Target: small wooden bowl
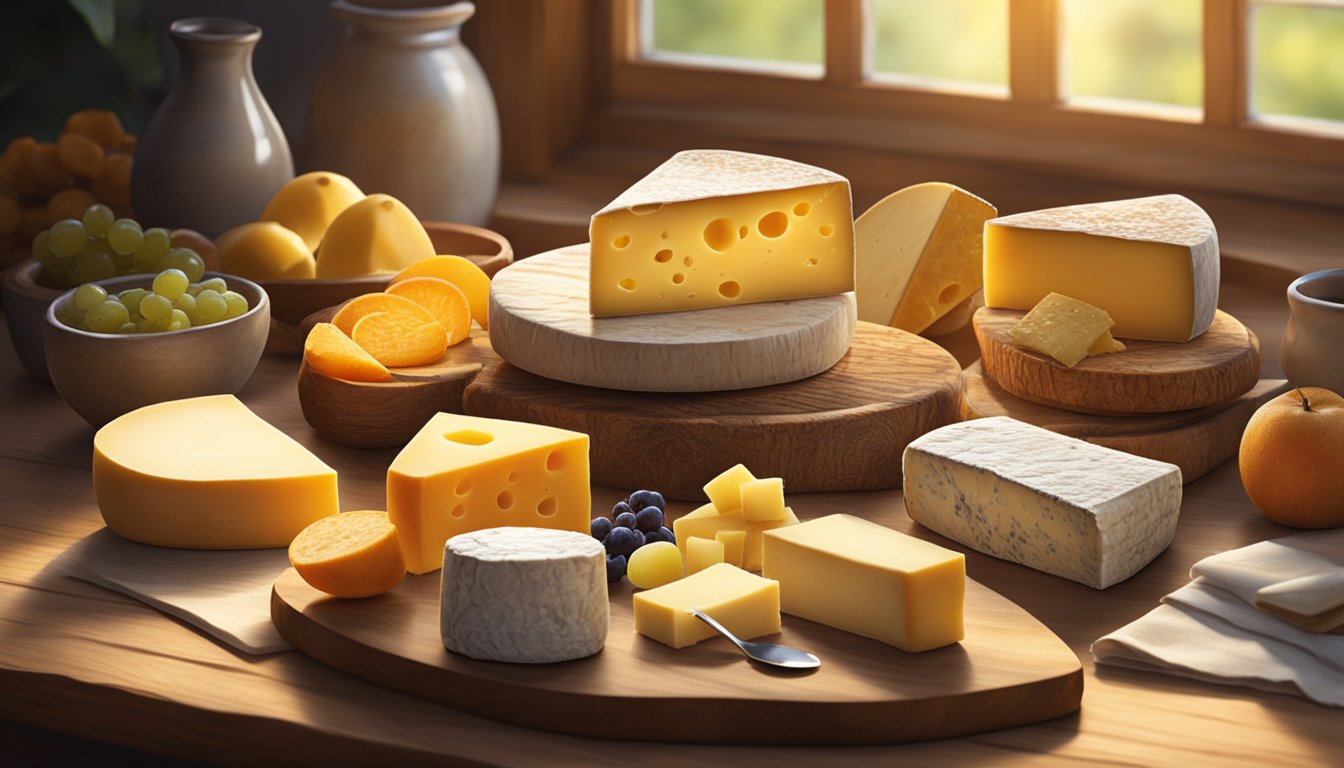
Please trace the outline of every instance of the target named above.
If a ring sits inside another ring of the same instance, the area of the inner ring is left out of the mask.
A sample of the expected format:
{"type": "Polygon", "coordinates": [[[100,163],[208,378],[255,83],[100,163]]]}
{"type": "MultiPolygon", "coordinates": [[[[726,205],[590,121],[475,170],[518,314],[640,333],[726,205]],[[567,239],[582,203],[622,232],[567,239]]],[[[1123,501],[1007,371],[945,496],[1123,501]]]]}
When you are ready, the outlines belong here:
{"type": "MultiPolygon", "coordinates": [[[[239,317],[189,329],[148,334],[99,334],[68,327],[56,319],[56,302],[48,304],[43,330],[47,366],[57,391],[78,414],[95,427],[142,406],[165,401],[208,395],[236,393],[250,378],[263,352],[270,323],[270,301],[265,291],[255,283],[237,277],[210,272],[205,277],[223,277],[232,289],[247,298],[251,308],[239,317]]],[[[97,282],[111,292],[134,288],[149,288],[155,276],[140,273],[97,282]]],[[[75,292],[71,290],[57,296],[57,302],[67,301],[75,292]]]]}
{"type": "Polygon", "coordinates": [[[31,256],[8,268],[0,278],[0,300],[3,304],[9,335],[22,366],[31,377],[44,381],[51,381],[44,350],[43,333],[46,312],[52,301],[62,294],[62,289],[50,286],[43,281],[42,266],[31,256]]]}

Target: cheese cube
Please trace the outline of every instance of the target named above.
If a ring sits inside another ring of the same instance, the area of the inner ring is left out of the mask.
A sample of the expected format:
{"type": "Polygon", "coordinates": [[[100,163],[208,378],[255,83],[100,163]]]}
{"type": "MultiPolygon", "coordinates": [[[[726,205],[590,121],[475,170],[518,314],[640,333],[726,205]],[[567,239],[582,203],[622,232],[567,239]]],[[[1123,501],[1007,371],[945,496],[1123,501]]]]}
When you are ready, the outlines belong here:
{"type": "Polygon", "coordinates": [[[903,454],[904,500],[909,517],[932,530],[979,551],[1102,590],[1126,579],[1150,562],[1172,542],[1176,528],[1182,493],[1180,469],[1174,465],[1128,454],[1068,437],[1005,417],[992,417],[954,424],[931,431],[911,442],[903,454]]]}
{"type": "Polygon", "coordinates": [[[781,478],[765,478],[744,483],[740,488],[741,510],[744,521],[751,522],[782,520],[785,516],[785,504],[783,492],[783,482],[781,478]]]}
{"type": "Polygon", "coordinates": [[[1187,341],[1200,335],[1210,327],[1218,301],[1220,271],[1217,235],[1212,221],[1200,207],[1181,195],[1162,196],[1055,208],[993,219],[985,224],[984,243],[985,302],[988,307],[1029,310],[1051,292],[1062,293],[1105,310],[1114,321],[1113,334],[1120,337],[1164,341],[1187,341]]]}
{"type": "Polygon", "coordinates": [[[722,514],[733,513],[741,509],[741,488],[744,483],[757,479],[743,464],[737,464],[720,474],[704,486],[704,491],[713,506],[722,514]]]}
{"type": "Polygon", "coordinates": [[[764,534],[762,576],[779,581],[783,612],[880,641],[911,652],[926,651],[963,640],[963,604],[965,588],[965,555],[854,516],[835,514],[793,526],[769,531],[764,534]]]}
{"type": "Polygon", "coordinates": [[[1010,329],[1009,334],[1014,343],[1049,356],[1070,368],[1089,355],[1090,350],[1102,337],[1114,323],[1105,311],[1064,295],[1052,292],[1048,295],[1010,329]]]}
{"type": "Polygon", "coordinates": [[[432,417],[392,462],[387,475],[387,506],[390,519],[397,527],[410,573],[421,574],[441,568],[445,541],[461,533],[502,526],[531,527],[588,532],[591,513],[587,435],[541,425],[440,413],[432,417]]]}
{"type": "Polygon", "coordinates": [[[834,173],[788,160],[732,151],[692,150],[676,154],[591,218],[590,312],[597,317],[713,307],[841,293],[854,290],[854,248],[849,182],[834,173]]]}
{"type": "Polygon", "coordinates": [[[635,593],[633,599],[634,628],[637,632],[674,648],[683,648],[718,635],[716,631],[690,613],[691,609],[699,609],[722,624],[742,640],[780,632],[781,627],[779,583],[720,562],[697,573],[657,588],[635,593]]]}
{"type": "Polygon", "coordinates": [[[715,540],[722,544],[724,548],[723,562],[739,567],[743,567],[743,558],[746,535],[746,530],[735,531],[731,530],[719,530],[714,533],[715,540]]]}
{"type": "Polygon", "coordinates": [[[289,437],[256,415],[232,395],[216,395],[158,403],[127,413],[97,430],[93,443],[92,479],[99,509],[109,528],[120,536],[146,544],[191,549],[244,549],[285,547],[310,523],[338,512],[337,472],[289,437]]]}
{"type": "Polygon", "coordinates": [[[687,554],[686,543],[690,537],[715,538],[720,531],[740,531],[744,533],[742,568],[751,571],[759,571],[761,564],[761,544],[763,531],[785,526],[798,524],[798,519],[791,509],[786,507],[784,520],[747,523],[738,514],[720,515],[712,504],[706,504],[674,521],[673,528],[678,547],[685,560],[687,554]]]}
{"type": "Polygon", "coordinates": [[[712,565],[725,562],[725,547],[723,543],[717,540],[717,533],[715,539],[710,539],[699,537],[689,537],[686,543],[685,573],[689,575],[700,571],[712,565]]]}
{"type": "Polygon", "coordinates": [[[985,221],[998,215],[993,205],[958,187],[942,182],[927,182],[898,190],[875,204],[856,220],[856,294],[859,319],[920,333],[974,294],[982,285],[982,234],[985,221]]]}

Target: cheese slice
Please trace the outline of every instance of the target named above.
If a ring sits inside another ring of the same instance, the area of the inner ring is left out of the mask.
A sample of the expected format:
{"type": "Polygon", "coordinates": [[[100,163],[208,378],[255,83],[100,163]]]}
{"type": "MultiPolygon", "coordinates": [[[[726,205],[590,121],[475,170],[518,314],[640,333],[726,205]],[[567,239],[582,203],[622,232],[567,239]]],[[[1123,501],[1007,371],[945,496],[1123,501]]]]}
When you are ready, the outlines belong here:
{"type": "Polygon", "coordinates": [[[779,158],[721,150],[691,150],[678,153],[593,216],[591,224],[590,312],[598,317],[703,308],[843,293],[854,289],[854,237],[849,183],[842,177],[826,170],[779,158]]]}
{"type": "Polygon", "coordinates": [[[588,534],[528,527],[500,527],[462,534],[449,540],[444,549],[440,599],[441,638],[446,649],[477,659],[521,663],[549,663],[588,657],[602,649],[609,630],[610,616],[604,548],[588,534]]]}
{"type": "Polygon", "coordinates": [[[764,534],[762,576],[780,582],[781,611],[917,653],[958,642],[964,638],[963,607],[965,588],[965,555],[848,514],[834,514],[764,534]]]}
{"type": "Polygon", "coordinates": [[[920,333],[968,300],[982,286],[982,240],[985,221],[998,215],[995,206],[956,186],[942,182],[928,182],[900,189],[877,202],[856,220],[856,292],[859,319],[920,333]]]}
{"type": "Polygon", "coordinates": [[[682,648],[719,635],[689,611],[697,608],[719,622],[742,640],[779,632],[781,627],[779,583],[720,562],[699,572],[657,588],[635,593],[633,600],[634,631],[675,648],[682,648]]]}
{"type": "Polygon", "coordinates": [[[1220,273],[1218,239],[1213,223],[1201,208],[1181,195],[1161,196],[1055,208],[993,219],[985,224],[984,243],[985,302],[988,307],[1029,310],[1051,292],[1061,293],[1105,310],[1115,320],[1114,336],[1161,341],[1187,341],[1200,335],[1211,326],[1218,301],[1220,273]]]}
{"type": "Polygon", "coordinates": [[[720,531],[740,531],[744,533],[742,556],[742,568],[751,571],[759,571],[761,567],[762,536],[765,531],[791,525],[797,525],[799,521],[791,508],[786,507],[784,519],[771,521],[747,522],[742,519],[740,511],[730,514],[720,514],[713,504],[706,504],[675,520],[673,526],[676,542],[684,560],[688,558],[687,541],[692,537],[715,539],[720,531]]]}
{"type": "Polygon", "coordinates": [[[591,513],[587,435],[541,425],[440,413],[432,417],[392,462],[387,474],[387,507],[390,520],[397,526],[409,572],[420,574],[441,568],[445,540],[462,533],[501,526],[535,527],[588,532],[591,513]]]}
{"type": "Polygon", "coordinates": [[[123,415],[98,430],[94,437],[92,476],[96,500],[107,526],[119,536],[146,544],[193,549],[243,549],[285,547],[311,522],[338,512],[337,473],[288,436],[256,415],[232,395],[215,395],[154,404],[123,415]]]}
{"type": "Polygon", "coordinates": [[[903,453],[904,499],[910,518],[950,539],[991,555],[1102,590],[1127,579],[1165,550],[1174,537],[1181,500],[1181,475],[1179,467],[1087,443],[1002,416],[947,425],[915,439],[903,453]]]}
{"type": "Polygon", "coordinates": [[[1090,354],[1092,348],[1099,343],[1104,335],[1109,337],[1109,328],[1115,323],[1105,311],[1067,296],[1051,292],[1009,330],[1009,335],[1014,343],[1046,355],[1071,368],[1090,354]]]}

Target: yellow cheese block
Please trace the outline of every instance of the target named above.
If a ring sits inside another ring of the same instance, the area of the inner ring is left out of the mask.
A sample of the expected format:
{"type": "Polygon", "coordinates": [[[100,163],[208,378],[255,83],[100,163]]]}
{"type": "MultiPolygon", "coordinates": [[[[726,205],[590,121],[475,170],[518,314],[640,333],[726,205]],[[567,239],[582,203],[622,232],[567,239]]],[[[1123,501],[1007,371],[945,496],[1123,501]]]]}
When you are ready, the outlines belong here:
{"type": "Polygon", "coordinates": [[[316,277],[322,279],[359,276],[373,273],[398,272],[417,261],[435,256],[434,246],[422,224],[409,209],[397,199],[385,194],[373,194],[347,207],[332,220],[323,237],[317,254],[316,277]]]}
{"type": "Polygon", "coordinates": [[[856,294],[859,319],[920,333],[974,294],[982,285],[982,234],[985,222],[998,214],[994,206],[957,186],[941,182],[925,182],[894,192],[871,207],[856,220],[856,294]]]}
{"type": "Polygon", "coordinates": [[[1198,205],[1179,194],[1057,208],[998,218],[985,223],[984,246],[985,303],[988,307],[1029,310],[1051,292],[1061,293],[1105,310],[1115,322],[1112,332],[1117,337],[1163,341],[1187,341],[1205,332],[1212,323],[1218,300],[1220,272],[1217,235],[1212,221],[1198,205]]]}
{"type": "Polygon", "coordinates": [[[713,506],[722,514],[728,514],[736,512],[741,509],[741,489],[744,484],[757,478],[742,464],[737,464],[721,473],[704,486],[703,490],[713,506]]]}
{"type": "Polygon", "coordinates": [[[842,176],[814,167],[773,157],[718,150],[693,150],[678,153],[593,216],[591,224],[590,312],[597,317],[713,307],[842,293],[854,289],[854,238],[849,184],[842,176]]]}
{"type": "Polygon", "coordinates": [[[410,573],[421,574],[442,568],[445,541],[461,533],[502,526],[533,527],[588,532],[591,515],[589,476],[588,435],[540,425],[441,413],[431,418],[394,459],[387,473],[387,507],[390,521],[397,527],[410,573]]]}
{"type": "Polygon", "coordinates": [[[750,523],[782,520],[785,516],[785,503],[783,491],[783,482],[781,478],[765,478],[748,481],[740,486],[741,512],[744,521],[750,523]]]}
{"type": "Polygon", "coordinates": [[[765,533],[762,576],[779,581],[783,612],[880,641],[911,652],[926,651],[963,640],[963,604],[965,588],[965,564],[964,555],[854,516],[837,514],[765,533]]]}
{"type": "Polygon", "coordinates": [[[1050,293],[1010,329],[1009,334],[1014,343],[1046,355],[1071,368],[1090,354],[1090,349],[1102,339],[1114,322],[1104,310],[1058,293],[1050,293]]]}
{"type": "Polygon", "coordinates": [[[723,545],[724,551],[723,561],[738,567],[743,567],[743,557],[746,535],[746,531],[719,530],[714,533],[716,541],[723,545]]]}
{"type": "Polygon", "coordinates": [[[712,565],[725,562],[725,545],[717,539],[717,532],[716,537],[712,539],[697,537],[687,538],[686,545],[685,572],[691,574],[701,571],[712,565]]]}
{"type": "Polygon", "coordinates": [[[232,395],[218,395],[159,403],[125,414],[101,428],[94,437],[93,484],[99,509],[110,530],[125,538],[152,545],[196,549],[240,549],[285,547],[311,522],[338,512],[337,473],[295,441],[257,416],[232,395]]]}
{"type": "Polygon", "coordinates": [[[720,514],[713,504],[706,504],[674,521],[673,526],[674,534],[684,560],[687,556],[686,542],[691,537],[714,539],[719,531],[740,531],[744,533],[742,567],[747,570],[760,571],[762,534],[768,530],[798,524],[798,519],[791,508],[785,507],[785,518],[781,520],[750,523],[744,521],[739,514],[720,514]]]}
{"type": "Polygon", "coordinates": [[[636,593],[633,598],[634,631],[675,648],[682,648],[716,636],[716,632],[688,611],[698,609],[715,619],[740,638],[748,639],[779,632],[781,627],[779,583],[720,562],[699,572],[657,588],[636,593]]]}

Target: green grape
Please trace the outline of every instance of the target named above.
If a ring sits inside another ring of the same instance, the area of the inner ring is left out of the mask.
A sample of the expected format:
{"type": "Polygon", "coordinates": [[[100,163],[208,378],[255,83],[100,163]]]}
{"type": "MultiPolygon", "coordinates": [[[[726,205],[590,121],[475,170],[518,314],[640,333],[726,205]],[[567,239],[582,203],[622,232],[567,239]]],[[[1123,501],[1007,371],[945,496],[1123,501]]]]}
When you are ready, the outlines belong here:
{"type": "Polygon", "coordinates": [[[196,298],[187,293],[183,293],[174,303],[175,309],[181,310],[188,318],[193,326],[201,324],[196,298]]]}
{"type": "Polygon", "coordinates": [[[187,287],[186,293],[194,297],[198,296],[201,292],[203,290],[201,284],[197,283],[192,283],[187,287]]]}
{"type": "Polygon", "coordinates": [[[142,300],[149,294],[148,290],[141,288],[135,288],[122,291],[118,294],[118,298],[127,308],[132,315],[136,315],[140,313],[140,305],[142,300]]]}
{"type": "Polygon", "coordinates": [[[185,248],[173,248],[157,264],[158,270],[178,269],[185,273],[191,282],[198,282],[203,276],[205,270],[203,260],[193,250],[185,248]]]}
{"type": "Polygon", "coordinates": [[[78,282],[84,283],[102,280],[112,277],[116,274],[116,266],[110,254],[103,252],[84,253],[74,257],[74,271],[78,282]]]}
{"type": "Polygon", "coordinates": [[[152,284],[154,293],[163,296],[171,301],[175,301],[180,296],[185,293],[186,289],[190,282],[184,272],[179,269],[167,269],[160,272],[154,279],[152,284]]]}
{"type": "Polygon", "coordinates": [[[114,299],[108,299],[96,305],[85,313],[85,321],[90,330],[99,333],[117,333],[122,325],[129,321],[129,313],[124,305],[114,299]]]}
{"type": "Polygon", "coordinates": [[[163,296],[156,294],[150,294],[143,297],[139,305],[140,313],[145,319],[154,323],[162,323],[170,320],[173,307],[173,303],[163,296]]]}
{"type": "Polygon", "coordinates": [[[115,219],[115,215],[109,206],[99,204],[94,204],[85,211],[82,218],[82,222],[89,236],[99,238],[106,236],[115,219]]]}
{"type": "Polygon", "coordinates": [[[223,296],[211,289],[203,292],[196,300],[196,309],[200,316],[202,323],[207,324],[214,323],[224,319],[228,311],[228,303],[223,296]]]}
{"type": "Polygon", "coordinates": [[[76,308],[81,312],[86,312],[108,299],[108,293],[102,286],[91,284],[83,284],[76,289],[73,299],[76,308]]]}
{"type": "Polygon", "coordinates": [[[247,312],[249,308],[247,299],[239,293],[232,291],[227,291],[221,295],[226,302],[227,310],[225,314],[225,319],[229,319],[240,316],[247,312]]]}
{"type": "Polygon", "coordinates": [[[138,333],[153,333],[163,329],[158,322],[143,318],[136,323],[138,333]]]}
{"type": "Polygon", "coordinates": [[[170,322],[168,323],[167,330],[172,331],[185,329],[193,327],[189,318],[181,309],[173,309],[170,322]]]}
{"type": "Polygon", "coordinates": [[[135,252],[135,259],[138,263],[152,265],[156,264],[165,257],[171,248],[171,239],[168,230],[161,228],[152,228],[144,231],[144,238],[140,249],[135,252]]]}
{"type": "Polygon", "coordinates": [[[212,290],[221,294],[228,290],[226,281],[222,278],[218,277],[214,277],[203,281],[199,284],[202,290],[212,290]]]}
{"type": "Polygon", "coordinates": [[[47,259],[51,259],[54,255],[50,250],[48,241],[50,230],[48,229],[39,233],[33,240],[31,245],[33,257],[39,261],[45,264],[47,259]]]}
{"type": "Polygon", "coordinates": [[[118,253],[127,255],[136,253],[144,243],[144,235],[138,223],[133,220],[125,218],[114,221],[106,234],[108,244],[112,250],[118,253]]]}
{"type": "Polygon", "coordinates": [[[137,333],[138,327],[136,322],[129,320],[125,323],[116,331],[120,334],[132,334],[137,333]]]}
{"type": "Polygon", "coordinates": [[[73,297],[57,306],[56,314],[56,318],[65,325],[76,328],[81,328],[84,324],[84,312],[78,308],[73,297]]]}
{"type": "Polygon", "coordinates": [[[84,225],[77,219],[65,219],[54,224],[49,231],[48,244],[51,249],[57,256],[70,257],[79,253],[84,247],[88,239],[84,225]]]}

